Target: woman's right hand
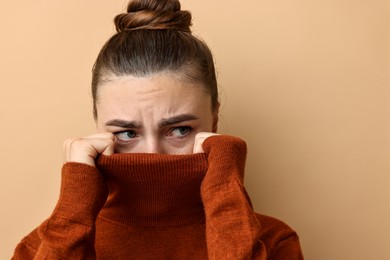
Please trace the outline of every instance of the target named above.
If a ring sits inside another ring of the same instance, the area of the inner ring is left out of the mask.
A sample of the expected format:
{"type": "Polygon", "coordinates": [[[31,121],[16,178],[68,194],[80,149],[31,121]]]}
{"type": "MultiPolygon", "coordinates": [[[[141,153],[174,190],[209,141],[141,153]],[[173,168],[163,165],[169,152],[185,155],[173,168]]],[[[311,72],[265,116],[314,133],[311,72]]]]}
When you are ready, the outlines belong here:
{"type": "Polygon", "coordinates": [[[95,160],[99,154],[110,155],[114,154],[114,142],[115,136],[111,133],[99,133],[91,135],[81,138],[70,138],[66,140],[63,144],[64,154],[64,162],[75,162],[87,164],[91,166],[95,166],[95,160]]]}

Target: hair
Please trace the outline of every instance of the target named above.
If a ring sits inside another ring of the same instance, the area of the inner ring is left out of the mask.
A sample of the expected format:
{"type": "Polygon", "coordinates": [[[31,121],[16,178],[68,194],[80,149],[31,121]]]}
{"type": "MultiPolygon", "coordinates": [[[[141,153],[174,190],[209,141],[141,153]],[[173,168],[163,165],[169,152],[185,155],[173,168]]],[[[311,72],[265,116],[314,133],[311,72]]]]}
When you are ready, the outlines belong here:
{"type": "Polygon", "coordinates": [[[211,96],[211,107],[214,112],[219,106],[216,75],[212,53],[204,42],[191,34],[192,16],[189,11],[182,11],[179,0],[130,0],[127,9],[127,13],[117,15],[114,20],[117,33],[106,42],[99,54],[93,67],[92,78],[93,113],[96,121],[98,116],[96,106],[98,95],[98,87],[114,78],[125,76],[145,77],[164,72],[172,73],[189,82],[201,84],[211,96]]]}

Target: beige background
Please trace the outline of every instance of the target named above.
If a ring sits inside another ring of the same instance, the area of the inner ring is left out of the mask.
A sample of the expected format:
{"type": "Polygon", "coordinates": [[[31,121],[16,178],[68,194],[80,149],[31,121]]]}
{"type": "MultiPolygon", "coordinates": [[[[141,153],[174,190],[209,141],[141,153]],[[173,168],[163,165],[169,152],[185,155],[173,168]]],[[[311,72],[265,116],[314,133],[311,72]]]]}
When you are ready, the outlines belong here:
{"type": "MultiPolygon", "coordinates": [[[[182,0],[183,7],[191,10],[194,16],[194,31],[207,41],[214,53],[217,64],[222,97],[220,132],[240,136],[249,143],[246,184],[257,211],[280,218],[298,231],[306,259],[324,260],[345,259],[390,260],[390,16],[389,1],[305,0],[247,1],[219,0],[182,0]]],[[[13,1],[1,0],[0,33],[0,66],[1,80],[0,109],[1,126],[0,239],[0,259],[8,259],[18,241],[48,216],[55,205],[59,190],[62,142],[66,137],[86,135],[94,131],[89,90],[91,67],[101,46],[114,31],[112,17],[124,9],[124,0],[13,1]]]]}

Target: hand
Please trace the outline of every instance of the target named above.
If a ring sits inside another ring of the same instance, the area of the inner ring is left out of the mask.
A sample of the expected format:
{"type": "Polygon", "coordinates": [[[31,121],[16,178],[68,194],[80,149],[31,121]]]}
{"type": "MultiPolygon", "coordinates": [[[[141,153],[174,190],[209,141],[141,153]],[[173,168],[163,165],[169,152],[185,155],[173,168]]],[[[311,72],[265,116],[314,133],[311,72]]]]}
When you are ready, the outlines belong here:
{"type": "Polygon", "coordinates": [[[64,162],[75,162],[87,164],[91,166],[95,166],[95,159],[99,154],[110,155],[114,154],[114,140],[115,136],[111,133],[100,133],[81,138],[71,138],[66,140],[63,145],[64,153],[64,162]]]}
{"type": "Polygon", "coordinates": [[[217,135],[219,134],[208,132],[200,132],[196,134],[195,139],[193,151],[193,153],[204,153],[203,144],[204,142],[208,137],[217,135]]]}

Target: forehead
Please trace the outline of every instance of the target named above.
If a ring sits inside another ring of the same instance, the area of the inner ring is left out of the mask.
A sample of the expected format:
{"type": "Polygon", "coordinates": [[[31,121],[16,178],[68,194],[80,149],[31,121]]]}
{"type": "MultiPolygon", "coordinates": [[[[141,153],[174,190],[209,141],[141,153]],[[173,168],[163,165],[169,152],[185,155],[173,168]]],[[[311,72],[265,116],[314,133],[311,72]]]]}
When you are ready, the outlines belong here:
{"type": "Polygon", "coordinates": [[[141,77],[143,78],[128,76],[118,78],[108,82],[101,86],[98,93],[97,105],[98,117],[117,116],[125,116],[134,117],[140,114],[151,113],[155,114],[158,113],[165,114],[161,116],[171,116],[177,113],[193,113],[205,110],[211,112],[211,98],[205,89],[201,84],[195,84],[186,82],[175,77],[169,74],[160,74],[149,77],[141,77]]]}

